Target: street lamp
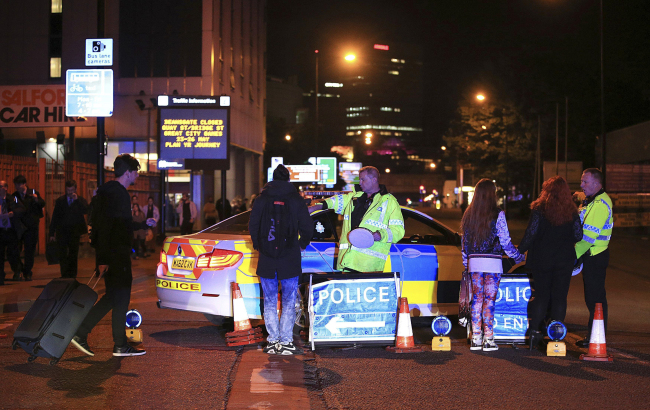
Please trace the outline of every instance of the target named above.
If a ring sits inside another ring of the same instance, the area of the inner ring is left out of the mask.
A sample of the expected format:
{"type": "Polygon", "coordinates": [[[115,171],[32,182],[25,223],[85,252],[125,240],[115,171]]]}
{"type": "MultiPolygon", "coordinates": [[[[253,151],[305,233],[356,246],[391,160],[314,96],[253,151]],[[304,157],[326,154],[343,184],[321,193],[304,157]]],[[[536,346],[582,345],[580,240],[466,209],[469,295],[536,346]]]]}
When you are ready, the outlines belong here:
{"type": "Polygon", "coordinates": [[[285,140],[290,141],[292,137],[290,137],[292,136],[288,134],[286,135],[285,136],[285,140]]]}
{"type": "Polygon", "coordinates": [[[353,62],[356,58],[356,56],[354,54],[350,53],[345,56],[344,59],[349,62],[353,62]]]}
{"type": "Polygon", "coordinates": [[[480,101],[484,101],[486,98],[484,94],[483,94],[480,93],[476,95],[476,99],[480,101]]]}

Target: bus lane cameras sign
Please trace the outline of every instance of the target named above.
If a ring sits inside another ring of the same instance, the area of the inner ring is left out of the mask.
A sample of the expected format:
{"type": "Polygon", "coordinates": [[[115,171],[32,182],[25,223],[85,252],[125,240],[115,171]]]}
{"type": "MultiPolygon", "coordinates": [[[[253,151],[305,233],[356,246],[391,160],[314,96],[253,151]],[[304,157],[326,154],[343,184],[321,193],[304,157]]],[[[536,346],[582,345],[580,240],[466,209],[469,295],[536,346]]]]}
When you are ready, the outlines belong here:
{"type": "Polygon", "coordinates": [[[86,39],[85,66],[113,66],[113,39],[86,39]]]}

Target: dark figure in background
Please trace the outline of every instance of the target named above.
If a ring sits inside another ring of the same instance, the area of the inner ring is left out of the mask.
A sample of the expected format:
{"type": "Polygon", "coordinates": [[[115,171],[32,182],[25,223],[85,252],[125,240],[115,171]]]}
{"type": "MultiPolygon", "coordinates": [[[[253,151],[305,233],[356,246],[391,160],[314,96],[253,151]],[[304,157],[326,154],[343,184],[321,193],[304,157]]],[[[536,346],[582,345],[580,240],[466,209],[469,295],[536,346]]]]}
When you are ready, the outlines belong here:
{"type": "Polygon", "coordinates": [[[183,194],[181,199],[177,207],[176,211],[179,215],[180,219],[180,225],[181,235],[185,235],[193,233],[193,226],[197,216],[198,216],[198,210],[196,204],[190,199],[188,194],[183,194]]]}
{"type": "Polygon", "coordinates": [[[87,233],[87,227],[84,215],[88,214],[88,202],[82,197],[77,195],[77,185],[75,180],[70,180],[65,182],[65,188],[66,194],[60,197],[56,200],[49,230],[49,241],[56,241],[58,250],[60,265],[61,277],[76,278],[77,274],[77,270],[78,254],[81,235],[87,233]]]}
{"type": "Polygon", "coordinates": [[[563,322],[566,315],[567,299],[575,258],[574,244],[582,239],[582,228],[577,208],[573,202],[571,192],[567,183],[562,177],[556,176],[544,182],[540,197],[531,204],[532,213],[523,239],[517,250],[522,253],[528,251],[526,266],[533,274],[533,297],[528,305],[530,322],[530,349],[536,348],[543,338],[541,326],[550,305],[550,319],[563,322]]]}
{"type": "MultiPolygon", "coordinates": [[[[160,212],[158,208],[154,203],[154,199],[150,196],[148,199],[148,203],[142,209],[147,220],[152,218],[156,221],[156,226],[150,228],[153,234],[153,238],[148,245],[148,251],[152,253],[155,251],[155,239],[158,234],[157,229],[157,225],[160,220],[160,212]]],[[[147,243],[145,240],[145,244],[147,247],[147,243]]]]}
{"type": "MultiPolygon", "coordinates": [[[[145,240],[148,226],[144,228],[135,230],[134,231],[133,244],[133,248],[135,251],[135,259],[139,259],[141,257],[145,258],[149,256],[146,252],[145,244],[145,240]]],[[[144,212],[140,209],[139,204],[135,203],[136,204],[132,204],[132,214],[134,225],[138,224],[142,227],[142,223],[146,221],[146,216],[144,212]]]]}
{"type": "Polygon", "coordinates": [[[100,274],[104,274],[106,292],[98,302],[94,305],[74,336],[71,343],[87,355],[95,356],[87,342],[87,336],[95,326],[108,312],[112,310],[112,334],[114,342],[113,356],[135,356],[147,353],[128,345],[125,330],[125,318],[129,307],[132,281],[131,261],[130,257],[134,230],[147,228],[156,224],[152,218],[143,223],[135,224],[132,218],[131,203],[127,187],[135,184],[140,166],[138,160],[127,154],[121,154],[113,161],[116,179],[100,186],[97,191],[98,203],[102,210],[97,221],[93,221],[93,231],[97,228],[97,243],[96,248],[97,268],[100,274]]]}
{"type": "Polygon", "coordinates": [[[215,224],[217,219],[218,214],[215,205],[213,196],[208,196],[205,204],[203,208],[203,211],[206,227],[209,227],[215,224]]]}
{"type": "Polygon", "coordinates": [[[4,270],[5,258],[6,253],[10,266],[14,273],[14,277],[20,277],[20,263],[18,249],[19,238],[15,228],[16,221],[21,217],[19,208],[17,210],[17,204],[14,198],[8,194],[8,183],[5,181],[0,181],[0,285],[4,285],[5,274],[4,270]]]}
{"type": "Polygon", "coordinates": [[[222,221],[232,216],[232,208],[229,200],[227,198],[225,201],[225,212],[224,214],[223,207],[223,200],[221,197],[216,203],[216,207],[218,214],[219,217],[219,221],[222,221]]]}
{"type": "MultiPolygon", "coordinates": [[[[22,274],[25,281],[32,281],[32,270],[34,263],[34,259],[39,233],[39,219],[44,216],[43,209],[45,205],[45,201],[41,198],[39,193],[34,189],[27,188],[27,179],[22,175],[18,175],[13,180],[16,190],[13,195],[17,202],[17,207],[22,209],[24,212],[16,225],[23,225],[15,227],[22,241],[24,249],[24,264],[22,268],[22,274]]],[[[20,277],[14,276],[14,280],[20,280],[20,277]]],[[[20,251],[20,243],[17,249],[20,251]]]]}

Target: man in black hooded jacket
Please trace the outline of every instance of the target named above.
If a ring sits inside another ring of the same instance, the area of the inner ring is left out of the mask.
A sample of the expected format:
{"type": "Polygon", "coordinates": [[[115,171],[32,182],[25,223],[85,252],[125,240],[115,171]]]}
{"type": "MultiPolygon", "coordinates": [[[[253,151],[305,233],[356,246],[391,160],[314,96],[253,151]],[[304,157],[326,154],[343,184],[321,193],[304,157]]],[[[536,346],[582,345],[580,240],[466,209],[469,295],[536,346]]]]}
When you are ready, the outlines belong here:
{"type": "Polygon", "coordinates": [[[260,279],[264,298],[264,317],[267,330],[269,334],[264,352],[270,354],[288,355],[301,354],[302,350],[293,344],[293,327],[295,319],[295,300],[301,273],[301,251],[309,245],[313,232],[313,222],[303,199],[289,180],[290,174],[286,167],[278,165],[273,174],[273,181],[266,184],[261,193],[256,199],[250,216],[249,229],[254,248],[259,251],[257,274],[260,279]],[[277,313],[278,281],[282,287],[282,315],[279,320],[277,313]]]}

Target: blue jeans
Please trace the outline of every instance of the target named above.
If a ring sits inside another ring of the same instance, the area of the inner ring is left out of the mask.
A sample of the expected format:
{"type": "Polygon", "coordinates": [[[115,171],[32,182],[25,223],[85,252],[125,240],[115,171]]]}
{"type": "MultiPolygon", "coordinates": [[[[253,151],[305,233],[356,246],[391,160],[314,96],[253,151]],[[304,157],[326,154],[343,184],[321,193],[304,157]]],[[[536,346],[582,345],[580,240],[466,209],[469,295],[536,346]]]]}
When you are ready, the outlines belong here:
{"type": "Polygon", "coordinates": [[[295,300],[299,281],[297,276],[295,277],[278,281],[276,272],[276,277],[272,279],[260,278],[264,300],[264,318],[266,327],[269,334],[267,339],[268,343],[274,343],[279,342],[283,344],[293,343],[293,328],[296,316],[295,307],[295,300]],[[282,287],[282,312],[281,319],[278,318],[277,310],[278,288],[278,282],[280,282],[282,287]]]}

